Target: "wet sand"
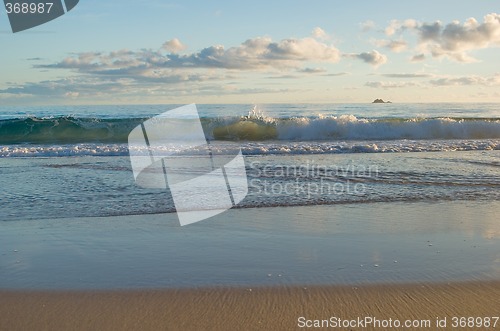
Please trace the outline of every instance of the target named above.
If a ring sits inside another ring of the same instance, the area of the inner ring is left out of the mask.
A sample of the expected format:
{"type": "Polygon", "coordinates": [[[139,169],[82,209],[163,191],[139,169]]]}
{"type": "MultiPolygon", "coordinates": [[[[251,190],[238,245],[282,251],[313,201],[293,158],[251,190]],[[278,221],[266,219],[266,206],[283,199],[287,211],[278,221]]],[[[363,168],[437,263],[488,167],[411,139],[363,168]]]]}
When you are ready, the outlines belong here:
{"type": "MultiPolygon", "coordinates": [[[[411,204],[389,203],[348,206],[324,206],[230,210],[219,218],[180,228],[174,215],[146,215],[97,218],[4,222],[0,236],[0,330],[291,330],[326,322],[334,330],[392,330],[386,324],[374,329],[373,324],[358,325],[357,319],[373,318],[380,322],[415,320],[430,324],[413,330],[437,330],[436,321],[446,319],[448,329],[452,329],[453,317],[492,317],[500,315],[500,247],[498,221],[498,203],[449,202],[432,204],[416,203],[411,204]],[[333,327],[337,319],[356,321],[351,327],[333,327]]],[[[487,330],[500,330],[500,320],[495,327],[487,330]]]]}
{"type": "MultiPolygon", "coordinates": [[[[233,288],[162,290],[106,291],[0,291],[0,330],[293,330],[317,320],[327,320],[331,323],[339,322],[335,318],[346,320],[371,317],[382,323],[397,319],[403,323],[407,320],[428,320],[431,326],[414,329],[436,330],[436,318],[447,319],[447,327],[442,329],[452,329],[453,317],[491,317],[500,315],[500,281],[478,281],[444,284],[433,284],[344,286],[233,288]]],[[[387,327],[375,328],[373,324],[357,325],[352,330],[388,329],[387,327]]],[[[500,329],[500,320],[495,327],[490,330],[500,329]]]]}
{"type": "Polygon", "coordinates": [[[0,234],[0,288],[16,290],[96,290],[172,288],[246,287],[250,286],[341,285],[396,283],[435,283],[500,280],[500,230],[498,222],[499,203],[488,202],[482,203],[457,201],[437,203],[384,203],[276,208],[233,209],[215,218],[186,227],[179,227],[176,214],[162,214],[93,218],[80,218],[3,222],[0,234]]]}

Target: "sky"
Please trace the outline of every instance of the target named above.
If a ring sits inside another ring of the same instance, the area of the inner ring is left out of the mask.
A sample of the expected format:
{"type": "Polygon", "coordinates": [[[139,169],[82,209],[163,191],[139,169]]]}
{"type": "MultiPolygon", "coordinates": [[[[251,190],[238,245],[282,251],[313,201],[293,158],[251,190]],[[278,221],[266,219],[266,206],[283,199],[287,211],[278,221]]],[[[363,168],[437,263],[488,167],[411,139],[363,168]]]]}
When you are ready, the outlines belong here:
{"type": "Polygon", "coordinates": [[[0,105],[59,105],[213,103],[366,103],[378,98],[400,103],[417,102],[500,102],[500,8],[496,1],[315,1],[237,1],[82,0],[75,8],[60,18],[26,31],[12,33],[5,10],[0,10],[0,105]]]}

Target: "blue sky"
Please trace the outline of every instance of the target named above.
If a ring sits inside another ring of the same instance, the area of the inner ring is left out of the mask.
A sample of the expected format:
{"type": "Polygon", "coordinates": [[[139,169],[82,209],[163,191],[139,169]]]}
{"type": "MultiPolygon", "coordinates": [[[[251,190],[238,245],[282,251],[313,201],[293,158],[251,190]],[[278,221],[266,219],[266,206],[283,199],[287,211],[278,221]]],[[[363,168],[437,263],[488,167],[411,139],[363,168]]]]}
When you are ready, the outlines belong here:
{"type": "Polygon", "coordinates": [[[250,2],[210,1],[114,1],[81,0],[77,7],[58,19],[30,30],[12,34],[5,11],[0,13],[0,103],[7,105],[197,103],[348,102],[369,102],[376,98],[390,99],[395,102],[500,102],[500,11],[493,1],[464,2],[448,1],[327,1],[315,2],[293,1],[254,1],[250,2]]]}

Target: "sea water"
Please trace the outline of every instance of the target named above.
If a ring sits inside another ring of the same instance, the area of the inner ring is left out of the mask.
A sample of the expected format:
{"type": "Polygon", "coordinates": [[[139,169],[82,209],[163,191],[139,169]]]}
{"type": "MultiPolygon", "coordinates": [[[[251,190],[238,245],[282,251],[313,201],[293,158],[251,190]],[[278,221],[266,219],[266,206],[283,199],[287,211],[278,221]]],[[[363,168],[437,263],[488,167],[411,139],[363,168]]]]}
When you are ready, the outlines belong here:
{"type": "MultiPolygon", "coordinates": [[[[243,208],[271,206],[306,205],[392,201],[500,200],[500,104],[404,104],[292,105],[199,105],[198,110],[202,119],[202,125],[213,153],[222,155],[232,153],[237,146],[245,157],[250,194],[236,207],[243,208]]],[[[151,214],[176,211],[168,190],[141,188],[135,184],[129,158],[128,135],[133,128],[149,118],[176,107],[172,105],[139,106],[0,107],[0,175],[2,186],[0,220],[5,221],[48,218],[151,214]]]]}
{"type": "Polygon", "coordinates": [[[180,105],[36,107],[0,107],[0,288],[104,288],[303,284],[346,284],[370,282],[398,282],[497,279],[500,275],[500,229],[498,223],[500,192],[500,104],[415,104],[281,105],[198,105],[203,128],[214,154],[228,155],[240,148],[244,156],[249,189],[247,197],[233,209],[205,221],[179,228],[169,188],[142,188],[135,183],[129,156],[128,133],[141,122],[180,105]]]}

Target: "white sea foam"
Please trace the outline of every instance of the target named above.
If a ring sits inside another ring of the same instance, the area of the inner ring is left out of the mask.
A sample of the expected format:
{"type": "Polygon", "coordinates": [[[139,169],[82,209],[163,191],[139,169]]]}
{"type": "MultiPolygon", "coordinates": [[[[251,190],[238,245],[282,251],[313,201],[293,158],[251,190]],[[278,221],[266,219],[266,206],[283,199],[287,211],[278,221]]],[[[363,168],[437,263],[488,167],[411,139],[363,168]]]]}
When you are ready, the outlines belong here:
{"type": "Polygon", "coordinates": [[[309,118],[304,117],[277,121],[278,140],[327,140],[331,139],[360,140],[376,139],[380,140],[409,139],[477,139],[500,138],[500,120],[469,120],[445,118],[429,119],[386,119],[382,120],[360,119],[352,115],[309,118]]]}
{"type": "MultiPolygon", "coordinates": [[[[335,142],[319,141],[297,141],[247,142],[234,143],[220,142],[211,142],[211,153],[223,155],[232,155],[236,147],[241,148],[244,155],[287,155],[320,154],[365,153],[382,153],[454,151],[491,150],[500,150],[500,139],[486,139],[462,140],[380,140],[352,141],[348,140],[335,142]]],[[[129,156],[129,150],[127,144],[69,144],[67,145],[16,145],[0,146],[0,157],[57,157],[80,156],[129,156]]],[[[198,149],[190,149],[187,155],[207,155],[207,149],[203,146],[198,149]]],[[[143,151],[144,155],[148,155],[148,151],[143,151]]],[[[180,152],[176,150],[172,152],[180,152]]]]}

